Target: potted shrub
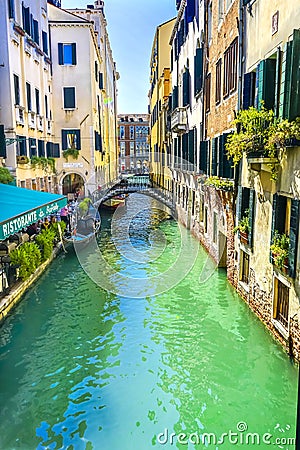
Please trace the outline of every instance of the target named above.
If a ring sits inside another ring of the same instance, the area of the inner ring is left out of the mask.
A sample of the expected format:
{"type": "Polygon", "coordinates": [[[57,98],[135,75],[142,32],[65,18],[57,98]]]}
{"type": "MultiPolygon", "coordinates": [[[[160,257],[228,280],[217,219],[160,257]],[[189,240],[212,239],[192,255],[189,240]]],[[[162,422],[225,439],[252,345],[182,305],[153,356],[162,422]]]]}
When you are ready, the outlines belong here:
{"type": "Polygon", "coordinates": [[[276,230],[273,237],[272,244],[270,247],[271,252],[273,261],[276,267],[277,267],[282,270],[287,271],[288,267],[288,260],[290,240],[288,236],[284,233],[281,234],[276,230]]]}
{"type": "Polygon", "coordinates": [[[241,218],[238,224],[234,229],[234,233],[239,232],[239,236],[242,243],[247,244],[248,244],[249,226],[249,209],[245,210],[244,216],[241,218]]]}

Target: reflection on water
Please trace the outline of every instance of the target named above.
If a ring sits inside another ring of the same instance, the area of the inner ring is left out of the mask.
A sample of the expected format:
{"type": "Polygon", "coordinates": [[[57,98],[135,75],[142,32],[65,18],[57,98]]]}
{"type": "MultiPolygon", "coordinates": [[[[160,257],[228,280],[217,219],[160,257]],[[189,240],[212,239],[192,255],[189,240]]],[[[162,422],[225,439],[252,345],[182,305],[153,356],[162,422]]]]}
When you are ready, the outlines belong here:
{"type": "MultiPolygon", "coordinates": [[[[61,255],[8,319],[1,328],[0,379],[0,448],[5,450],[20,449],[93,449],[97,450],[200,449],[235,449],[228,441],[223,444],[180,444],[171,433],[195,433],[191,441],[208,432],[217,436],[230,431],[237,432],[237,424],[246,423],[249,432],[273,434],[273,438],[294,437],[297,372],[285,354],[228,284],[224,271],[215,271],[209,281],[199,287],[198,278],[207,255],[191,237],[198,254],[196,263],[186,278],[170,290],[159,295],[133,298],[107,293],[92,282],[81,268],[75,254],[61,255]]],[[[99,245],[106,260],[117,269],[130,276],[143,277],[162,273],[177,257],[183,232],[172,219],[159,223],[159,212],[147,210],[132,219],[129,229],[132,248],[141,253],[156,245],[148,241],[157,227],[164,235],[164,250],[156,259],[145,262],[130,261],[125,247],[128,240],[123,224],[119,223],[118,253],[110,232],[111,216],[104,217],[99,245]]],[[[292,445],[272,445],[272,448],[293,449],[292,445]]],[[[262,444],[251,444],[250,448],[267,448],[262,444]]],[[[90,264],[96,264],[93,255],[89,255],[90,264]]],[[[239,430],[238,439],[246,435],[239,430]]]]}

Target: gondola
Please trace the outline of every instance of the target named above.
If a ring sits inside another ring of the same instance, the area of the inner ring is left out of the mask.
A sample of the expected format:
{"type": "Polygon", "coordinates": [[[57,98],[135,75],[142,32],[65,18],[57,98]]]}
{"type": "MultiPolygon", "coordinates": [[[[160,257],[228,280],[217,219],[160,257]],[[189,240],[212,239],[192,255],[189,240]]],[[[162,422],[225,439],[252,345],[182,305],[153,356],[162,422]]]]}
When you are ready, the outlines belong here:
{"type": "Polygon", "coordinates": [[[91,216],[85,216],[87,217],[80,218],[77,222],[72,231],[65,232],[63,237],[63,241],[66,247],[72,245],[79,248],[83,248],[87,246],[100,231],[101,227],[101,222],[100,218],[95,219],[95,217],[91,216]]]}

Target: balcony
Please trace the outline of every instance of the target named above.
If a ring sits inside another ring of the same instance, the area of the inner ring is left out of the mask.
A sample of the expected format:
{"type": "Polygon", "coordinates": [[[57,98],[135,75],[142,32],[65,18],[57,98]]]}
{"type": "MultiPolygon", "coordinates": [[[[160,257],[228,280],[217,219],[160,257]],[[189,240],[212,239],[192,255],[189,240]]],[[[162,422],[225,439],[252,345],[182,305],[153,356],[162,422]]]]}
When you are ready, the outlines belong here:
{"type": "Polygon", "coordinates": [[[187,114],[186,107],[178,107],[172,112],[171,119],[171,130],[176,133],[178,134],[182,134],[186,132],[187,130],[187,114]]]}
{"type": "Polygon", "coordinates": [[[17,105],[15,106],[16,116],[16,124],[19,125],[24,126],[24,107],[20,106],[21,105],[17,105]]]}
{"type": "Polygon", "coordinates": [[[29,128],[34,129],[36,128],[36,120],[35,113],[33,112],[29,112],[28,115],[28,124],[29,128]]]}

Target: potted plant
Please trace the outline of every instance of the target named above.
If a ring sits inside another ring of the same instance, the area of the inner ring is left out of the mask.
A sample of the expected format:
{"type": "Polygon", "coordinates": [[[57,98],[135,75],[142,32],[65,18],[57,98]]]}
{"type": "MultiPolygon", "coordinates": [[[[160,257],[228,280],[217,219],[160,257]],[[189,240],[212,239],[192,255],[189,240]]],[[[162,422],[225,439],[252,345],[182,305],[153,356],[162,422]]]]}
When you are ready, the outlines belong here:
{"type": "Polygon", "coordinates": [[[229,158],[232,158],[234,165],[238,164],[245,154],[249,161],[262,162],[271,166],[271,179],[275,181],[277,178],[279,163],[279,158],[290,142],[297,142],[300,136],[300,117],[291,122],[285,119],[280,119],[276,118],[273,111],[265,108],[262,101],[259,109],[252,107],[246,110],[241,110],[237,115],[232,124],[236,128],[235,132],[229,135],[226,142],[226,150],[229,158]]]}
{"type": "Polygon", "coordinates": [[[233,229],[234,233],[239,232],[239,236],[242,243],[247,244],[248,244],[249,226],[249,210],[247,209],[244,214],[243,216],[239,221],[238,225],[233,229]]]}
{"type": "Polygon", "coordinates": [[[290,240],[288,236],[284,233],[280,234],[276,229],[273,237],[272,244],[270,247],[271,252],[273,261],[276,267],[286,272],[288,268],[288,260],[290,240]]]}

